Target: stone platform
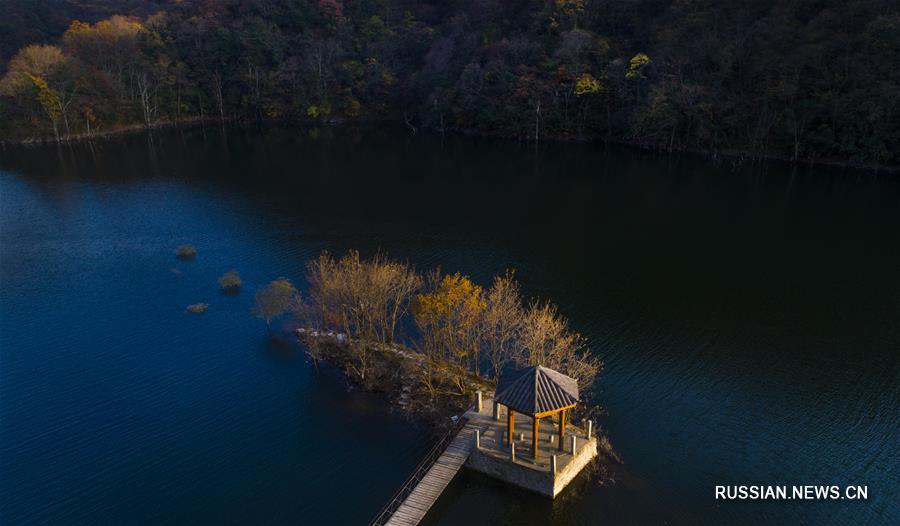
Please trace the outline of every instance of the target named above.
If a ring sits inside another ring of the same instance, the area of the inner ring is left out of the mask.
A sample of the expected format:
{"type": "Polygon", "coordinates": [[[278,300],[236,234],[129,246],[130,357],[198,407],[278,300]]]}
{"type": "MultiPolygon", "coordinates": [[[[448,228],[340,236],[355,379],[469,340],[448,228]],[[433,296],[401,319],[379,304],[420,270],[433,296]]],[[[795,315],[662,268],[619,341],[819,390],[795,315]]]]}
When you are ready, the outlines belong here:
{"type": "Polygon", "coordinates": [[[542,418],[539,434],[537,459],[535,461],[532,443],[532,419],[525,415],[516,414],[514,431],[515,459],[513,460],[510,447],[506,442],[506,407],[498,406],[499,414],[495,417],[493,399],[485,399],[481,410],[472,409],[466,413],[467,422],[466,429],[478,431],[479,446],[473,448],[465,467],[506,482],[552,498],[559,494],[598,453],[596,436],[587,437],[587,430],[570,424],[566,424],[566,433],[562,450],[560,450],[558,440],[558,423],[542,418]],[[576,450],[571,449],[573,436],[576,450]],[[555,456],[555,471],[552,469],[555,456]]]}

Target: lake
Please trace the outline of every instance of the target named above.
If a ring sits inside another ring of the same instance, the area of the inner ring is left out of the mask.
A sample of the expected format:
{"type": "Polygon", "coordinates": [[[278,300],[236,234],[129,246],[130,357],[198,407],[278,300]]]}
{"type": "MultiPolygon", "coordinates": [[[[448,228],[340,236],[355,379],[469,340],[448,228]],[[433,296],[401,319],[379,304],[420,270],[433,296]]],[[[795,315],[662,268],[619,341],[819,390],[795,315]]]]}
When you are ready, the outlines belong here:
{"type": "Polygon", "coordinates": [[[607,481],[585,475],[553,502],[473,474],[458,475],[425,521],[430,524],[545,524],[900,523],[900,177],[778,163],[739,165],[580,144],[530,145],[507,141],[408,133],[389,124],[314,128],[193,128],[70,146],[0,149],[0,523],[12,524],[364,524],[374,516],[435,440],[430,427],[393,410],[384,396],[358,391],[327,365],[316,371],[282,323],[271,333],[249,311],[255,290],[274,278],[289,277],[303,290],[304,264],[322,250],[383,252],[425,268],[459,271],[486,285],[495,274],[514,268],[527,296],[552,299],[607,364],[595,390],[607,412],[599,421],[624,461],[607,481]],[[865,501],[716,501],[714,486],[739,484],[866,485],[865,501]],[[244,278],[240,295],[222,295],[215,280],[232,267],[244,278]],[[199,253],[193,261],[178,261],[173,250],[181,243],[195,244],[199,253]],[[186,314],[186,305],[209,302],[205,315],[186,314]]]}

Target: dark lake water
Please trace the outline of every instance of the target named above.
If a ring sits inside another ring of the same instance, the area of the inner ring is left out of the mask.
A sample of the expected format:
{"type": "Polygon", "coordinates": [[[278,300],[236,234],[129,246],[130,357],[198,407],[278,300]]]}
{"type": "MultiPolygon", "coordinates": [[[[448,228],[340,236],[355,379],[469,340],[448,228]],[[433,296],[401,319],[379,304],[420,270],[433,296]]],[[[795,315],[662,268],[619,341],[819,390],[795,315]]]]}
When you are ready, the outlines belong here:
{"type": "Polygon", "coordinates": [[[379,510],[434,440],[429,428],[392,411],[382,397],[349,388],[341,375],[326,367],[317,373],[282,328],[271,334],[248,312],[255,288],[282,275],[302,286],[303,263],[323,249],[386,253],[423,267],[459,271],[484,284],[506,268],[515,268],[527,295],[554,299],[607,365],[598,383],[599,400],[609,412],[601,421],[625,463],[613,470],[614,483],[584,476],[553,503],[467,472],[456,478],[427,519],[428,524],[899,524],[900,516],[900,184],[897,177],[775,165],[743,167],[578,145],[529,146],[494,140],[434,137],[374,126],[305,130],[188,130],[122,138],[96,144],[0,151],[0,524],[364,524],[379,510]],[[743,502],[714,500],[715,484],[849,484],[869,486],[866,501],[743,502]],[[221,295],[215,279],[230,268],[238,269],[246,286],[238,296],[221,295]],[[190,263],[176,260],[173,249],[182,242],[196,245],[200,255],[190,263]],[[209,302],[204,315],[187,314],[186,304],[209,302]]]}

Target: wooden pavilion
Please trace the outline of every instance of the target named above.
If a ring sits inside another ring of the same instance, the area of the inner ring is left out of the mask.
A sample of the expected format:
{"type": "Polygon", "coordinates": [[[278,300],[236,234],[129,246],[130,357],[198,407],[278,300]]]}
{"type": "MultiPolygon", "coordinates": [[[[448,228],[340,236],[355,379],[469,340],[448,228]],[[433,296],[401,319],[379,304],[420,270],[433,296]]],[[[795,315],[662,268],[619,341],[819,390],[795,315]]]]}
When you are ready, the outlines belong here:
{"type": "Polygon", "coordinates": [[[501,377],[495,396],[495,403],[507,406],[507,444],[513,444],[514,422],[515,411],[530,416],[533,420],[533,457],[537,461],[540,420],[559,414],[559,431],[558,448],[563,451],[567,411],[574,408],[580,400],[578,386],[576,380],[557,371],[541,366],[534,366],[512,374],[501,377]]]}

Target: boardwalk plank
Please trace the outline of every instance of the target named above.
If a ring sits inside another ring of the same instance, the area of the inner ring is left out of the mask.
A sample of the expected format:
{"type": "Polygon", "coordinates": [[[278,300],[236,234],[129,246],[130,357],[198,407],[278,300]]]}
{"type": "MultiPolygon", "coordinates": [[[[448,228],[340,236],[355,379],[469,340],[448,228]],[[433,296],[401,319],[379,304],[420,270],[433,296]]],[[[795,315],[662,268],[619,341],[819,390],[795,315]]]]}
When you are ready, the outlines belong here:
{"type": "Polygon", "coordinates": [[[393,526],[414,526],[418,524],[440,496],[467,460],[474,446],[474,428],[473,424],[467,424],[457,435],[446,448],[428,471],[393,514],[387,524],[393,526]]]}

